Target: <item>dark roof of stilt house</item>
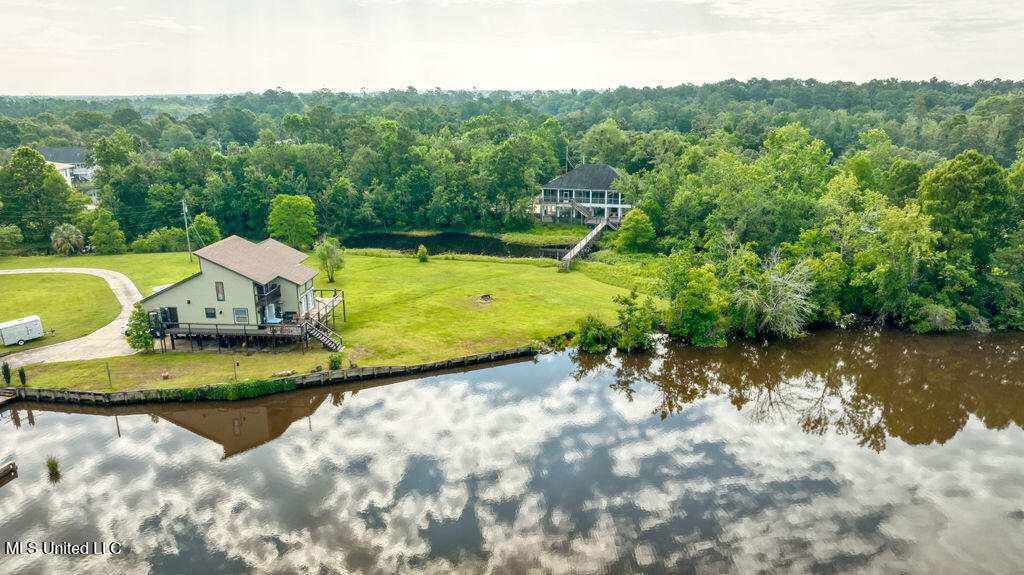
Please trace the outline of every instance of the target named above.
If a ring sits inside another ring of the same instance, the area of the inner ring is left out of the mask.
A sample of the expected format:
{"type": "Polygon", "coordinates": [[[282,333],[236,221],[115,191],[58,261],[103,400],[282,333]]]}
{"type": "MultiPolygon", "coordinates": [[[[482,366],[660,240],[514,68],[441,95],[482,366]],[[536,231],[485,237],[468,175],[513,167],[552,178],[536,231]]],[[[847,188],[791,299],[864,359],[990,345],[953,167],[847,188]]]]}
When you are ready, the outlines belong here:
{"type": "Polygon", "coordinates": [[[44,158],[47,162],[52,162],[70,164],[87,164],[87,149],[84,147],[65,147],[61,148],[41,147],[36,149],[44,158]]]}
{"type": "Polygon", "coordinates": [[[612,183],[622,175],[618,170],[611,166],[603,164],[583,164],[541,187],[547,189],[584,190],[613,190],[612,183]]]}

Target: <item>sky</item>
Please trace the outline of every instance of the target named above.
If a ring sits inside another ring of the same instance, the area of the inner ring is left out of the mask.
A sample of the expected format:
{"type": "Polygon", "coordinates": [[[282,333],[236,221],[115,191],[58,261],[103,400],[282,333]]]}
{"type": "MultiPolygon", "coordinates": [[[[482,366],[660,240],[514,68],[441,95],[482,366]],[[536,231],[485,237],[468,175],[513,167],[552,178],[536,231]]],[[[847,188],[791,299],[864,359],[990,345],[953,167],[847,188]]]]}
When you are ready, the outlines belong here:
{"type": "Polygon", "coordinates": [[[0,95],[111,95],[256,92],[277,87],[299,92],[321,89],[354,92],[395,88],[513,90],[664,86],[756,77],[864,81],[875,78],[926,79],[933,77],[954,81],[1024,78],[1024,13],[1018,0],[911,0],[251,0],[0,0],[0,95]]]}

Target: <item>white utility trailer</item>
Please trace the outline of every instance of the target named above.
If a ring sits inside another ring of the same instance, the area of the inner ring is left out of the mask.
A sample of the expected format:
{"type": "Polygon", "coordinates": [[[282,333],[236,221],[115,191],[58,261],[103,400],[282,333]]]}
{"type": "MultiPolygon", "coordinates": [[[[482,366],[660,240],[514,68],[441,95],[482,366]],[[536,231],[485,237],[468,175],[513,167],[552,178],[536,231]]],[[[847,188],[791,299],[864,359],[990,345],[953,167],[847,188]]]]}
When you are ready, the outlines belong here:
{"type": "Polygon", "coordinates": [[[0,323],[0,340],[5,346],[18,345],[22,345],[27,341],[41,337],[44,335],[40,317],[33,315],[0,323]]]}

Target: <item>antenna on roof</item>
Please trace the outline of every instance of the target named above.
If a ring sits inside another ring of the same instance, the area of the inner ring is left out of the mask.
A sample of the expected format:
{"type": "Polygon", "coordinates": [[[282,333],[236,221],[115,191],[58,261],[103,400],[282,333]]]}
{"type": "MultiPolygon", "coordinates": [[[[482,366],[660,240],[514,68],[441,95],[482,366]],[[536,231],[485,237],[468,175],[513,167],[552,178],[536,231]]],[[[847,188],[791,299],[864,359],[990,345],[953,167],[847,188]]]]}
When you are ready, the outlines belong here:
{"type": "Polygon", "coordinates": [[[575,168],[575,166],[571,164],[569,157],[569,146],[567,145],[565,149],[565,162],[566,166],[565,171],[567,172],[575,168]]]}

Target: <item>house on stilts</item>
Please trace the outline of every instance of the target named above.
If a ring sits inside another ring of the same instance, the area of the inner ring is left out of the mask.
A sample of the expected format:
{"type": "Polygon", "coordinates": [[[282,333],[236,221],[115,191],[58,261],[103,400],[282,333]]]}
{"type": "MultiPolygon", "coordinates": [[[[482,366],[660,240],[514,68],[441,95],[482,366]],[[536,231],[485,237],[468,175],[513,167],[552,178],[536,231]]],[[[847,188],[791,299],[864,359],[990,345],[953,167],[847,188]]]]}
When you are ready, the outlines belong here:
{"type": "Polygon", "coordinates": [[[218,348],[244,344],[248,347],[271,348],[283,343],[306,342],[311,338],[321,342],[328,350],[337,351],[342,348],[341,337],[334,333],[336,308],[340,306],[344,322],[344,290],[314,289],[315,270],[302,264],[307,255],[271,238],[255,244],[237,236],[231,236],[194,252],[199,259],[200,271],[174,284],[154,288],[154,293],[140,302],[149,315],[151,329],[162,343],[167,336],[173,349],[177,339],[186,338],[191,346],[214,342],[218,348]]]}
{"type": "Polygon", "coordinates": [[[544,185],[534,204],[536,214],[542,222],[560,222],[590,225],[595,227],[584,238],[560,258],[562,271],[568,271],[573,260],[586,253],[596,239],[607,226],[615,229],[632,206],[624,198],[622,193],[614,188],[614,182],[623,175],[614,167],[604,164],[583,164],[544,185]]]}
{"type": "Polygon", "coordinates": [[[614,182],[623,175],[614,167],[603,164],[583,164],[542,186],[542,191],[535,201],[535,210],[542,222],[562,222],[595,225],[605,220],[614,225],[618,224],[622,218],[632,207],[624,198],[622,193],[614,189],[614,182]]]}

